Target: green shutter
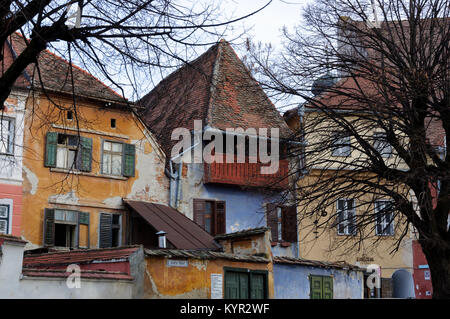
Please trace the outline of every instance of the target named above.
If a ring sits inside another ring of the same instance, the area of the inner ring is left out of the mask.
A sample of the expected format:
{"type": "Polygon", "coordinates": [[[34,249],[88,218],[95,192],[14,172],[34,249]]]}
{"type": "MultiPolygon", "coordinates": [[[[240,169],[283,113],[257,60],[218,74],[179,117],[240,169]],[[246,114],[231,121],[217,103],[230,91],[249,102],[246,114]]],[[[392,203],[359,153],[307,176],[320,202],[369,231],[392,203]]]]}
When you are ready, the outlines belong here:
{"type": "Polygon", "coordinates": [[[250,286],[251,292],[251,299],[264,299],[265,297],[265,275],[263,274],[257,274],[253,273],[252,275],[251,273],[251,288],[250,286]]]}
{"type": "Polygon", "coordinates": [[[239,290],[240,294],[239,295],[239,299],[249,299],[249,274],[247,273],[239,273],[239,290]]]}
{"type": "Polygon", "coordinates": [[[101,213],[100,216],[99,237],[99,248],[107,248],[112,247],[112,216],[111,214],[101,213]]]}
{"type": "Polygon", "coordinates": [[[43,238],[44,244],[45,247],[52,246],[54,246],[55,228],[55,222],[54,224],[55,218],[55,213],[54,209],[45,209],[44,212],[44,234],[43,238]]]}
{"type": "Polygon", "coordinates": [[[80,162],[79,169],[82,171],[86,172],[90,172],[92,169],[92,140],[91,138],[81,137],[80,142],[80,162]]]}
{"type": "Polygon", "coordinates": [[[225,299],[239,299],[239,278],[238,273],[234,272],[227,272],[229,271],[225,272],[225,299]]]}
{"type": "Polygon", "coordinates": [[[48,132],[46,138],[45,163],[44,161],[45,168],[46,167],[56,167],[57,142],[58,140],[58,133],[54,132],[48,132]]]}
{"type": "Polygon", "coordinates": [[[123,152],[123,176],[131,177],[135,176],[135,145],[131,144],[123,144],[124,147],[123,152]]]}
{"type": "Polygon", "coordinates": [[[320,276],[315,276],[311,275],[310,278],[310,299],[322,299],[322,277],[320,276]]]}
{"type": "Polygon", "coordinates": [[[333,278],[331,277],[322,277],[323,282],[322,297],[324,299],[333,299],[333,278]]]}
{"type": "Polygon", "coordinates": [[[89,213],[85,212],[79,212],[79,222],[80,224],[89,225],[90,218],[89,217],[89,213]]]}

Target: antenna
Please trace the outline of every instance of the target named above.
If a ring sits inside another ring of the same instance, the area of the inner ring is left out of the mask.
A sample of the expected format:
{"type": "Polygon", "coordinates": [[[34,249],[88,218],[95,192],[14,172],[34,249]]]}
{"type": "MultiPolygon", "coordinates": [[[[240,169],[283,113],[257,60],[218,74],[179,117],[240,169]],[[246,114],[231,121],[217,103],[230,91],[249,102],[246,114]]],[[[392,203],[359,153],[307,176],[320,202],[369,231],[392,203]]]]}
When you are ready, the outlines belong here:
{"type": "Polygon", "coordinates": [[[376,8],[375,0],[371,0],[371,4],[374,17],[374,22],[375,28],[379,28],[380,27],[378,18],[376,8]]]}

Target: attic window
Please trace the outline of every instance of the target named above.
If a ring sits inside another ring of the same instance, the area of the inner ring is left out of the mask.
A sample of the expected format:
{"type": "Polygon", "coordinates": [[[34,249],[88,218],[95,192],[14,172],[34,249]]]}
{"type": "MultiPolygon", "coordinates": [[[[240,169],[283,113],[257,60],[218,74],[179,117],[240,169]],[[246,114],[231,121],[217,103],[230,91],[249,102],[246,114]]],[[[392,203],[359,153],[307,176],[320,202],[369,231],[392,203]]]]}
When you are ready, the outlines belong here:
{"type": "Polygon", "coordinates": [[[116,128],[116,119],[111,119],[111,128],[116,128]]]}
{"type": "Polygon", "coordinates": [[[73,118],[73,112],[71,111],[67,111],[67,120],[72,120],[73,118]]]}

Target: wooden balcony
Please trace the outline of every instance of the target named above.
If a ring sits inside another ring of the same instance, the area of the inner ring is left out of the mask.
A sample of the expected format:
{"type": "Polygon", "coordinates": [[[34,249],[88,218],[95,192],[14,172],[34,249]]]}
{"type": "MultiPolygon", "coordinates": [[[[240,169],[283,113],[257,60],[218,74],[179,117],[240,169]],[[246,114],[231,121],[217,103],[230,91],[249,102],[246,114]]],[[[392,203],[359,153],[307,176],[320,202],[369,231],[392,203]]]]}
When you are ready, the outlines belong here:
{"type": "MultiPolygon", "coordinates": [[[[269,164],[255,163],[250,163],[247,157],[245,163],[237,163],[235,158],[235,163],[225,163],[225,159],[222,163],[214,162],[210,164],[206,163],[204,165],[204,184],[225,184],[234,185],[281,190],[288,188],[288,178],[289,164],[288,160],[280,160],[278,170],[275,174],[261,174],[261,168],[267,166],[268,168],[269,164]]],[[[216,159],[219,155],[215,155],[216,159]]]]}

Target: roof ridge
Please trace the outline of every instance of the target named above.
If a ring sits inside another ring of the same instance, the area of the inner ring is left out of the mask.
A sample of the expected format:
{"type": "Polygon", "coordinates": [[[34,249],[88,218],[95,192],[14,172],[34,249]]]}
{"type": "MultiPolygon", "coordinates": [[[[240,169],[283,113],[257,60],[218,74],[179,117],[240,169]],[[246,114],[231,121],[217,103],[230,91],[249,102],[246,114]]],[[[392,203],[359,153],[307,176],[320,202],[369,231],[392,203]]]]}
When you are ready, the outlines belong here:
{"type": "Polygon", "coordinates": [[[44,253],[36,254],[27,254],[23,257],[25,258],[32,257],[36,257],[52,255],[56,255],[81,252],[86,253],[91,252],[106,251],[115,250],[119,251],[120,250],[124,250],[134,248],[138,249],[141,245],[130,245],[128,246],[114,247],[104,248],[84,249],[77,249],[65,251],[56,251],[44,253]]]}
{"type": "Polygon", "coordinates": [[[222,38],[218,44],[218,46],[216,56],[214,60],[214,63],[212,73],[209,90],[209,100],[207,106],[206,123],[204,124],[208,125],[211,124],[212,120],[212,112],[213,104],[215,96],[217,82],[219,77],[218,72],[219,74],[220,62],[220,61],[222,57],[223,48],[222,50],[223,45],[229,44],[223,39],[222,38]]]}

